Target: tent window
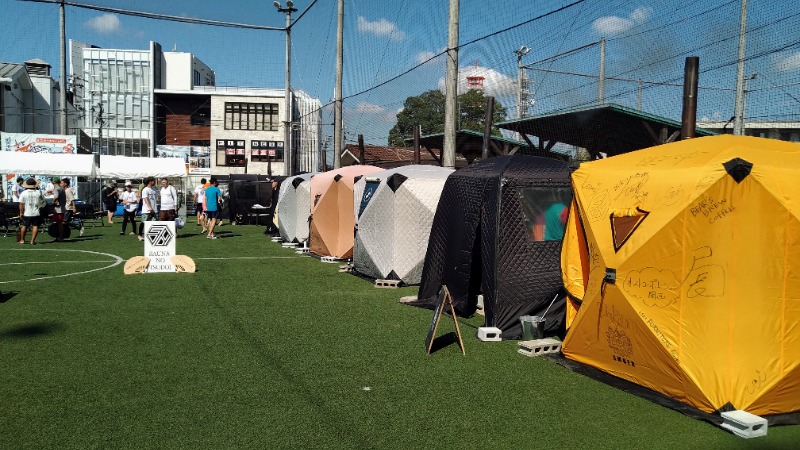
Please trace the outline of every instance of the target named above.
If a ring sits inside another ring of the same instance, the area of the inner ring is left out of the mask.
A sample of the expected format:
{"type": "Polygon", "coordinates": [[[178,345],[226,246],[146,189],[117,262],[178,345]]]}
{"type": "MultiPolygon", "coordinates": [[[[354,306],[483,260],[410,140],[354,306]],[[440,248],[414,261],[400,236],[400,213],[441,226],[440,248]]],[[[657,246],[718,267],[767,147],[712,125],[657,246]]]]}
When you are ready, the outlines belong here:
{"type": "Polygon", "coordinates": [[[570,188],[525,188],[520,190],[520,198],[523,217],[528,233],[529,238],[536,242],[541,241],[559,240],[563,239],[569,204],[572,199],[572,192],[570,188]]]}
{"type": "Polygon", "coordinates": [[[360,218],[369,202],[380,184],[380,180],[367,180],[361,202],[360,203],[358,217],[360,218]]]}

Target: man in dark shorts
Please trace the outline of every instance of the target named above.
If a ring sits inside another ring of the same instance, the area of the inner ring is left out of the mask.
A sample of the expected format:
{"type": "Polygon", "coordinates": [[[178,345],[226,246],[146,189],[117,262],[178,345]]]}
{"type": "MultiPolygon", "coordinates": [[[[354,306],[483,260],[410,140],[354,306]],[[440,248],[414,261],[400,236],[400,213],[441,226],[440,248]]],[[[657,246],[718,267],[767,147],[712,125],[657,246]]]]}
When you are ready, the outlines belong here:
{"type": "Polygon", "coordinates": [[[220,189],[218,187],[218,182],[215,177],[211,177],[210,180],[211,185],[205,191],[205,203],[204,208],[207,218],[209,221],[207,238],[212,239],[217,239],[214,233],[214,229],[217,221],[218,213],[218,209],[221,202],[222,196],[220,189]]]}
{"type": "Polygon", "coordinates": [[[31,177],[26,180],[22,185],[26,190],[20,195],[19,206],[19,210],[22,221],[18,244],[24,244],[25,236],[29,227],[32,231],[31,244],[36,246],[36,240],[38,233],[38,229],[41,224],[41,210],[45,205],[45,200],[43,195],[38,189],[38,181],[31,177]]]}
{"type": "Polygon", "coordinates": [[[112,220],[117,208],[119,197],[116,187],[116,182],[110,181],[107,185],[102,191],[101,195],[105,210],[107,211],[108,221],[109,225],[113,223],[112,220]]]}
{"type": "Polygon", "coordinates": [[[52,203],[54,208],[53,221],[57,227],[57,235],[55,240],[59,242],[63,241],[64,229],[64,218],[66,202],[66,194],[64,190],[61,186],[59,177],[52,177],[53,189],[53,198],[52,203]]]}

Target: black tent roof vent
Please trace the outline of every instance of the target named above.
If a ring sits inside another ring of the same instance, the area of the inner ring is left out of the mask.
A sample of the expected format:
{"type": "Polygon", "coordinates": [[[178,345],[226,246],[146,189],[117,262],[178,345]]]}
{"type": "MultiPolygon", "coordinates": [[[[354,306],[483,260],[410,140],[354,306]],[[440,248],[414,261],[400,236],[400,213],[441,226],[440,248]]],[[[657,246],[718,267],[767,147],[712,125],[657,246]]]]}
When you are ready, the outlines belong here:
{"type": "Polygon", "coordinates": [[[741,183],[750,173],[754,164],[740,158],[734,158],[727,162],[723,164],[723,165],[727,172],[737,183],[741,183]]]}
{"type": "Polygon", "coordinates": [[[295,177],[292,181],[291,183],[293,187],[293,188],[297,189],[297,188],[304,180],[300,177],[295,177]]]}
{"type": "MultiPolygon", "coordinates": [[[[354,178],[354,184],[358,182],[363,176],[364,175],[359,175],[355,177],[354,178]]],[[[338,180],[339,179],[335,180],[338,181],[338,180]]]]}
{"type": "Polygon", "coordinates": [[[387,184],[391,189],[394,192],[409,178],[399,173],[395,173],[387,179],[387,184]]]}
{"type": "Polygon", "coordinates": [[[337,182],[343,177],[341,174],[337,174],[336,176],[335,174],[334,181],[337,182]]]}

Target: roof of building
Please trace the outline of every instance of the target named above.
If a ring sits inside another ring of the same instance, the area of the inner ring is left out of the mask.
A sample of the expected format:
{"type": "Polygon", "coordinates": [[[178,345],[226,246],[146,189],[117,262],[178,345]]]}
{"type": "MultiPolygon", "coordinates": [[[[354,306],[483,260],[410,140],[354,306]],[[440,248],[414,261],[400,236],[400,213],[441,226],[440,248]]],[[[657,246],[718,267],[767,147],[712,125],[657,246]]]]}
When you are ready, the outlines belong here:
{"type": "MultiPolygon", "coordinates": [[[[541,141],[549,141],[586,148],[593,157],[602,152],[610,156],[641,149],[673,141],[679,137],[681,129],[681,122],[614,104],[605,105],[555,112],[533,117],[529,117],[498,123],[497,127],[536,137],[541,141]]],[[[697,127],[695,131],[697,136],[713,135],[717,133],[697,127]]]]}
{"type": "MultiPolygon", "coordinates": [[[[470,162],[476,158],[481,156],[483,144],[483,133],[472,130],[460,130],[456,132],[456,152],[470,162]]],[[[490,150],[490,156],[498,156],[516,152],[522,150],[521,153],[527,153],[528,144],[524,142],[499,136],[491,136],[489,144],[490,150]]],[[[444,145],[444,133],[438,133],[434,134],[426,135],[420,137],[420,146],[430,149],[442,149],[444,145]]],[[[406,139],[406,141],[412,141],[412,139],[406,139]]]]}
{"type": "MultiPolygon", "coordinates": [[[[364,145],[364,162],[360,161],[360,158],[358,145],[352,144],[347,144],[342,154],[342,165],[366,164],[386,168],[392,168],[412,164],[414,160],[414,149],[411,147],[388,147],[369,145],[364,145]]],[[[425,149],[421,149],[420,154],[420,164],[427,165],[439,165],[439,154],[435,152],[431,153],[425,149]]],[[[457,156],[456,161],[456,167],[463,167],[467,165],[466,160],[462,157],[457,156]]]]}
{"type": "Polygon", "coordinates": [[[24,74],[24,75],[20,81],[20,84],[26,89],[31,87],[30,78],[28,75],[27,70],[24,64],[0,62],[0,78],[9,78],[13,80],[14,78],[24,74]]]}
{"type": "Polygon", "coordinates": [[[285,93],[284,89],[254,88],[221,86],[195,86],[194,89],[188,90],[164,89],[154,89],[155,94],[168,94],[218,96],[262,97],[270,97],[283,98],[285,93]]]}

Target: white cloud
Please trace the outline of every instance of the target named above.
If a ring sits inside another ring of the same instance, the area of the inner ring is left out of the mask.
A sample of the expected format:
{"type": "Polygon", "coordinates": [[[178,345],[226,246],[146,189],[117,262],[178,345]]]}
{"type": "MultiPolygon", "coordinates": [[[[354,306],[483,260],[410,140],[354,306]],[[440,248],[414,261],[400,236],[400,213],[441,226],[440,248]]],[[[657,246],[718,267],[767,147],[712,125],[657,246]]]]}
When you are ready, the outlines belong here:
{"type": "Polygon", "coordinates": [[[400,41],[406,38],[406,33],[399,29],[394,23],[382,18],[377,21],[371,22],[362,16],[358,16],[358,30],[361,32],[373,34],[377,36],[384,36],[393,41],[400,41]]]}
{"type": "Polygon", "coordinates": [[[629,17],[634,23],[639,24],[646,22],[652,16],[653,9],[649,7],[638,7],[631,13],[629,17]]]}
{"type": "Polygon", "coordinates": [[[775,64],[775,68],[780,71],[785,72],[795,71],[800,70],[800,52],[795,52],[795,53],[785,56],[776,59],[775,64]]]}
{"type": "Polygon", "coordinates": [[[108,13],[90,19],[84,24],[97,33],[106,34],[111,34],[118,33],[121,29],[121,23],[117,15],[108,13]]]}
{"type": "Polygon", "coordinates": [[[635,26],[646,22],[652,15],[653,9],[649,7],[637,7],[628,17],[612,16],[606,16],[598,18],[592,23],[592,27],[595,32],[601,35],[613,35],[625,32],[635,26]]]}
{"type": "Polygon", "coordinates": [[[429,60],[431,58],[436,55],[434,52],[430,51],[423,51],[419,53],[418,53],[415,59],[417,64],[422,64],[429,60]]]}
{"type": "MultiPolygon", "coordinates": [[[[479,66],[470,66],[459,68],[458,89],[459,94],[468,91],[467,81],[467,77],[483,77],[484,94],[500,98],[515,95],[517,83],[516,79],[503,74],[493,69],[479,66]]],[[[443,77],[438,80],[438,85],[441,90],[445,90],[445,78],[443,77]]]]}
{"type": "Polygon", "coordinates": [[[360,102],[354,106],[354,111],[367,117],[363,120],[374,122],[394,122],[396,118],[396,112],[389,111],[384,107],[380,105],[364,102],[360,102]]]}

